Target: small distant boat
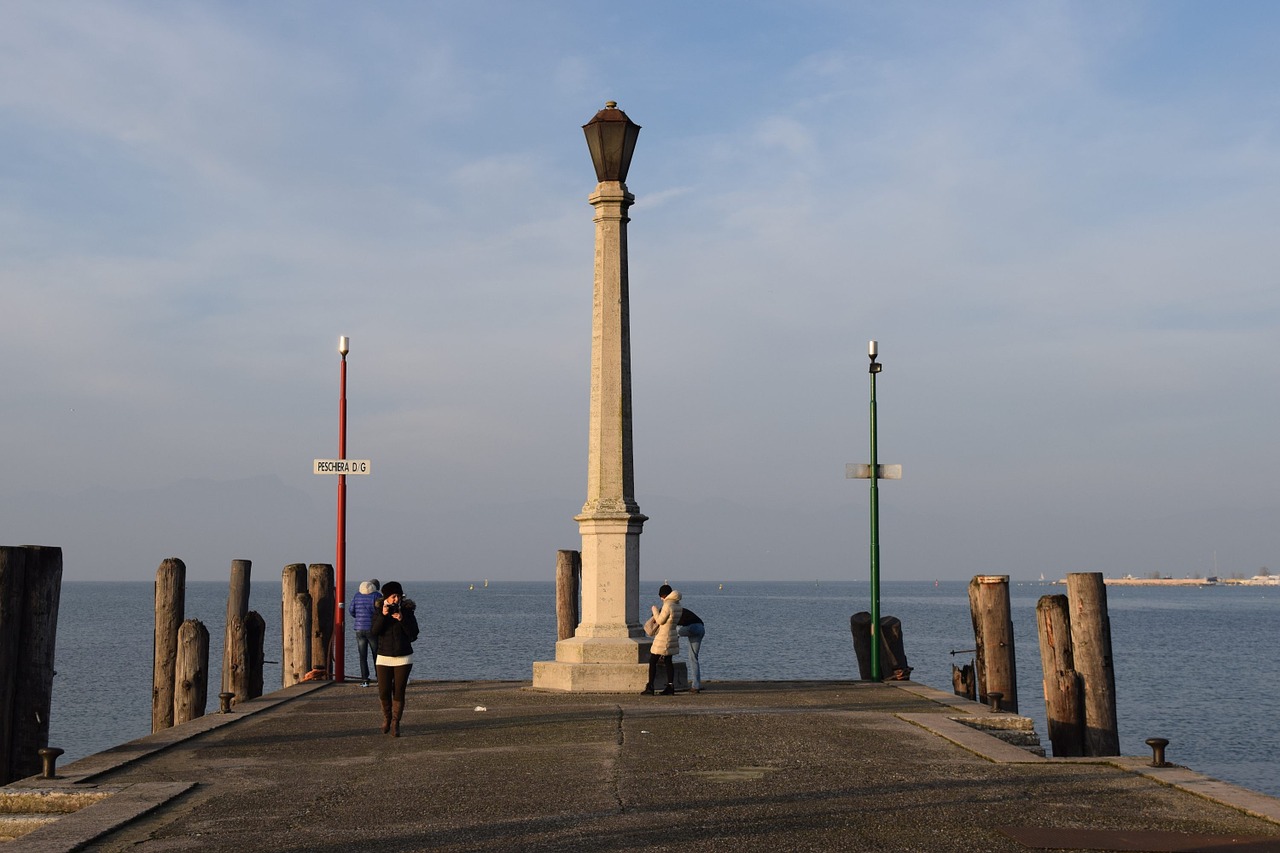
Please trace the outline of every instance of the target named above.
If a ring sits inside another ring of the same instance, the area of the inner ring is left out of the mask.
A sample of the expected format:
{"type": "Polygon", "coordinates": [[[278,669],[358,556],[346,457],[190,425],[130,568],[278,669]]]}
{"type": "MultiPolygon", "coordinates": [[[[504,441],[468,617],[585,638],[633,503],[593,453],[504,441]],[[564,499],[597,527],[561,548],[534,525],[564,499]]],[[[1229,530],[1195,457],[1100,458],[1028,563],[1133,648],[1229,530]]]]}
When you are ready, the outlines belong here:
{"type": "Polygon", "coordinates": [[[486,578],[483,583],[483,585],[486,589],[488,587],[489,583],[488,579],[486,578]]]}
{"type": "Polygon", "coordinates": [[[721,592],[724,588],[724,587],[723,583],[720,583],[719,585],[719,589],[721,592]]]}
{"type": "Polygon", "coordinates": [[[469,591],[474,591],[475,587],[474,584],[470,584],[469,587],[469,591]]]}

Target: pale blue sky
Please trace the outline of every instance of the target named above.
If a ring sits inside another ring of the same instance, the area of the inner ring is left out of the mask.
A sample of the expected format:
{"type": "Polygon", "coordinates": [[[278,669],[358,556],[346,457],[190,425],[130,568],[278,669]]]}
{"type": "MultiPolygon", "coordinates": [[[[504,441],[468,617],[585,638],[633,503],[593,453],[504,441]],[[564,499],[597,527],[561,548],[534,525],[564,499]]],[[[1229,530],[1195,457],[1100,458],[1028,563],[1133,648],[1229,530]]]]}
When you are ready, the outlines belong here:
{"type": "Polygon", "coordinates": [[[867,457],[866,340],[880,339],[881,460],[903,463],[906,479],[881,487],[884,577],[963,578],[980,571],[1026,577],[1096,569],[1110,574],[1278,569],[1280,222],[1280,8],[1271,3],[811,3],[8,3],[0,36],[0,293],[4,475],[0,487],[0,543],[63,545],[68,579],[150,578],[162,557],[183,556],[195,578],[221,579],[231,558],[253,558],[257,577],[272,577],[286,561],[332,561],[333,479],[311,475],[311,459],[336,455],[337,336],[351,335],[349,456],[374,459],[374,477],[350,480],[349,574],[428,579],[551,578],[556,548],[578,547],[574,516],[584,500],[594,174],[579,127],[612,98],[643,128],[629,180],[637,500],[650,519],[640,543],[645,578],[865,578],[867,485],[843,480],[844,463],[867,457]]]}

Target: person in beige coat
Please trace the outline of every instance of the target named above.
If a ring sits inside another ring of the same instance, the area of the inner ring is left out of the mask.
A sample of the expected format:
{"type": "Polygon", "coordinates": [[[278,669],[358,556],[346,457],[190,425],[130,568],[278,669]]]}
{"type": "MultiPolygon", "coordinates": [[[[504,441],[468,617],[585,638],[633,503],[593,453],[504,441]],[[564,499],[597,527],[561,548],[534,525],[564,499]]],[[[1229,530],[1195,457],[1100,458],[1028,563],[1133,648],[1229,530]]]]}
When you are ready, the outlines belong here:
{"type": "Polygon", "coordinates": [[[677,632],[683,608],[680,603],[681,597],[679,592],[664,584],[659,589],[659,595],[663,602],[662,608],[651,606],[656,631],[653,637],[650,651],[648,683],[641,695],[654,695],[654,681],[658,664],[663,662],[666,678],[666,686],[660,695],[674,695],[674,669],[673,656],[679,653],[679,637],[677,632]]]}

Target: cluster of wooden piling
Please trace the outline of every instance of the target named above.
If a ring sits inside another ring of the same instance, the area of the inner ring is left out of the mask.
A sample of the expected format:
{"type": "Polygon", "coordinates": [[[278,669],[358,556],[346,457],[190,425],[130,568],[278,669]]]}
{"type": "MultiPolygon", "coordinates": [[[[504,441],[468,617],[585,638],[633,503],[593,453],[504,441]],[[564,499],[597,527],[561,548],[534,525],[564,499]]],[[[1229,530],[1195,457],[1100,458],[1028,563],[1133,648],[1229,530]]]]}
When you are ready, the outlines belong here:
{"type": "Polygon", "coordinates": [[[1119,755],[1114,670],[1105,584],[1101,573],[1076,573],[1067,576],[1068,594],[1043,596],[1037,604],[1037,621],[1039,630],[1048,734],[1056,756],[1096,756],[1119,755]]]}
{"type": "Polygon", "coordinates": [[[39,773],[43,764],[38,751],[47,747],[52,699],[57,624],[63,563],[61,548],[41,546],[0,546],[0,785],[39,773]]]}
{"type": "MultiPolygon", "coordinates": [[[[158,731],[203,716],[207,709],[210,636],[206,626],[197,619],[185,619],[186,566],[180,558],[166,558],[157,569],[155,588],[155,622],[152,695],[152,732],[158,731]]],[[[231,701],[238,702],[262,695],[265,623],[260,614],[248,611],[251,560],[233,560],[224,641],[222,692],[231,694],[231,701]]]]}
{"type": "MultiPolygon", "coordinates": [[[[881,670],[883,680],[908,680],[912,669],[907,662],[901,621],[895,616],[881,616],[879,633],[881,670]]],[[[850,619],[850,627],[861,680],[868,680],[872,678],[871,650],[872,646],[872,618],[869,612],[864,611],[853,614],[850,619]]]]}
{"type": "Polygon", "coordinates": [[[230,590],[228,594],[221,687],[222,693],[231,693],[231,705],[263,694],[264,685],[263,681],[265,621],[259,613],[249,610],[251,560],[233,560],[231,566],[230,590]]]}
{"type": "MultiPolygon", "coordinates": [[[[1114,673],[1105,586],[1102,573],[1075,573],[1067,575],[1067,595],[1044,595],[1036,605],[1048,733],[1055,756],[1119,756],[1114,673]]],[[[1016,671],[1008,576],[975,576],[968,587],[975,640],[976,686],[973,672],[953,666],[955,692],[991,705],[998,710],[1018,712],[1016,671]]]]}
{"type": "Polygon", "coordinates": [[[286,565],[282,574],[282,635],[283,639],[282,686],[289,686],[309,678],[330,677],[331,669],[335,608],[335,586],[334,567],[329,564],[297,564],[286,565]]]}
{"type": "MultiPolygon", "coordinates": [[[[155,634],[152,709],[152,732],[204,715],[207,706],[209,639],[207,628],[197,620],[184,620],[185,564],[177,557],[162,561],[156,576],[155,634]]],[[[335,595],[334,569],[330,564],[288,564],[282,572],[282,687],[311,678],[331,677],[335,595]]],[[[251,560],[232,560],[225,627],[221,693],[230,707],[263,694],[265,620],[259,613],[249,610],[251,560]]]]}
{"type": "MultiPolygon", "coordinates": [[[[203,624],[196,619],[184,620],[186,566],[181,559],[171,558],[162,561],[156,575],[154,667],[153,671],[152,732],[202,716],[207,709],[208,688],[209,633],[203,624]]],[[[334,569],[330,564],[288,564],[282,572],[282,687],[308,679],[331,677],[335,595],[334,569]]],[[[225,626],[221,692],[230,707],[263,694],[265,620],[259,613],[249,610],[251,560],[233,560],[225,626]]]]}

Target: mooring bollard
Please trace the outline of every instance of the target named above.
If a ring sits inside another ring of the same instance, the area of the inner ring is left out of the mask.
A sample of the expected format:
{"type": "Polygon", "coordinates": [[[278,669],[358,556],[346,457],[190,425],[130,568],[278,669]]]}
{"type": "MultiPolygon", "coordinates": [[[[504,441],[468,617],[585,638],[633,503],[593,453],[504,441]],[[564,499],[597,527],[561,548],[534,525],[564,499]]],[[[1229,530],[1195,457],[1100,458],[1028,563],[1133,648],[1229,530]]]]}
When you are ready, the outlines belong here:
{"type": "Polygon", "coordinates": [[[218,694],[220,702],[219,714],[227,714],[232,712],[231,703],[236,694],[233,692],[221,692],[218,694]]]}
{"type": "Polygon", "coordinates": [[[1001,712],[1001,702],[1003,698],[1003,693],[992,691],[987,694],[990,704],[991,711],[996,712],[1001,712]]]}
{"type": "Polygon", "coordinates": [[[1160,738],[1149,738],[1145,742],[1152,750],[1153,754],[1152,761],[1150,766],[1157,767],[1163,767],[1170,766],[1165,759],[1165,749],[1169,743],[1168,739],[1160,738]]]}
{"type": "Polygon", "coordinates": [[[65,750],[55,747],[44,747],[37,750],[43,765],[42,778],[47,779],[51,779],[56,778],[56,764],[57,758],[63,754],[65,750]]]}

